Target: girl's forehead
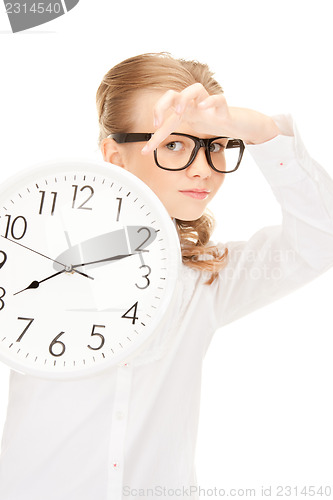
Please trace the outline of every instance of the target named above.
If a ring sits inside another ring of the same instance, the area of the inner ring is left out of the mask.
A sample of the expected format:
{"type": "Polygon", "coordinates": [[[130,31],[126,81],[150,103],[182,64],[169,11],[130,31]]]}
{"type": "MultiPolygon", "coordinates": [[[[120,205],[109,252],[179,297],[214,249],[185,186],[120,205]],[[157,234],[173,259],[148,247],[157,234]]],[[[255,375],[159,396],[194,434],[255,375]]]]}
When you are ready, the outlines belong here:
{"type": "Polygon", "coordinates": [[[151,111],[159,99],[166,91],[162,90],[148,89],[143,89],[145,90],[140,90],[135,94],[134,101],[135,106],[141,108],[145,109],[149,108],[151,111]]]}
{"type": "Polygon", "coordinates": [[[150,132],[153,127],[154,109],[155,105],[159,99],[166,91],[151,90],[145,89],[137,92],[134,98],[133,107],[133,124],[136,131],[139,131],[138,127],[148,127],[149,129],[142,131],[146,132],[150,132]]]}

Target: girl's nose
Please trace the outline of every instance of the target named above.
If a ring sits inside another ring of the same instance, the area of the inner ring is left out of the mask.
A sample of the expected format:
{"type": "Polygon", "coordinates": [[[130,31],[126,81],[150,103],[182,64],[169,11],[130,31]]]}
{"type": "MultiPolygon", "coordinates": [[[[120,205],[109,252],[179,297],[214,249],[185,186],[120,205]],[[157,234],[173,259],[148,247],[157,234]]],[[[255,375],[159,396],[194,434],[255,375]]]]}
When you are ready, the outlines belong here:
{"type": "Polygon", "coordinates": [[[212,170],[207,161],[204,148],[200,148],[198,152],[196,157],[193,162],[188,168],[187,166],[186,172],[190,177],[197,176],[205,178],[211,176],[212,170]]]}

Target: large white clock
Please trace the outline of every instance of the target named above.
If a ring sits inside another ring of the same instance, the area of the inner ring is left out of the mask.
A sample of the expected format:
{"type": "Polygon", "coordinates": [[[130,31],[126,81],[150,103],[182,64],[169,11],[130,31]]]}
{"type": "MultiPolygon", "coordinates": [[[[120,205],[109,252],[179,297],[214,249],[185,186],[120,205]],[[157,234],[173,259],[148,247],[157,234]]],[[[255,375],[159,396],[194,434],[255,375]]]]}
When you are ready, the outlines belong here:
{"type": "Polygon", "coordinates": [[[179,241],[176,229],[164,206],[150,188],[135,176],[121,168],[102,161],[72,160],[59,160],[27,169],[0,185],[0,358],[14,369],[37,376],[51,378],[75,378],[89,375],[121,362],[137,352],[154,332],[165,317],[174,294],[181,260],[179,241]]]}

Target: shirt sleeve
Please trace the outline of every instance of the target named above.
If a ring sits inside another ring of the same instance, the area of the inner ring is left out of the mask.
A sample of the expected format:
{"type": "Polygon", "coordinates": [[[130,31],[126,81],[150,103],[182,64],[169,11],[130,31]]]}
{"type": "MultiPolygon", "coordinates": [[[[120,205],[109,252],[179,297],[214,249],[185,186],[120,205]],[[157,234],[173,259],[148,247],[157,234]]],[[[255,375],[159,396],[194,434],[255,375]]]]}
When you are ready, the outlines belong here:
{"type": "Polygon", "coordinates": [[[287,294],[320,275],[333,265],[333,181],[324,169],[310,157],[303,144],[291,116],[279,116],[274,118],[283,134],[263,144],[246,146],[268,182],[282,210],[282,222],[280,226],[265,227],[254,234],[247,242],[229,242],[221,247],[222,252],[224,247],[228,247],[228,264],[219,274],[218,278],[209,286],[205,285],[210,289],[206,297],[209,301],[210,319],[215,329],[233,321],[287,294]]]}

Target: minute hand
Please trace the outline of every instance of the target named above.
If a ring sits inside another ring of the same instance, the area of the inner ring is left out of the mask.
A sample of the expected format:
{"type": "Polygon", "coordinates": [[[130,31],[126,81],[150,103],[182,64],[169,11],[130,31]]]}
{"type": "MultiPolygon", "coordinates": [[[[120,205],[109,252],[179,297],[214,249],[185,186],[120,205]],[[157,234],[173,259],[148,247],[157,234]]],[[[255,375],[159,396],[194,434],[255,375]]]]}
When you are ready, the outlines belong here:
{"type": "Polygon", "coordinates": [[[122,254],[110,257],[103,259],[92,261],[85,263],[76,264],[71,267],[74,269],[78,267],[90,265],[99,263],[103,262],[119,260],[130,256],[135,255],[132,253],[130,254],[122,254]]]}

